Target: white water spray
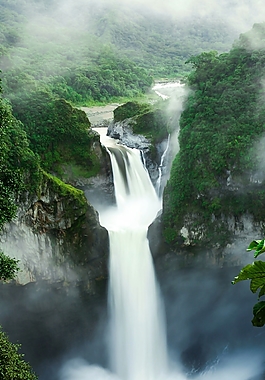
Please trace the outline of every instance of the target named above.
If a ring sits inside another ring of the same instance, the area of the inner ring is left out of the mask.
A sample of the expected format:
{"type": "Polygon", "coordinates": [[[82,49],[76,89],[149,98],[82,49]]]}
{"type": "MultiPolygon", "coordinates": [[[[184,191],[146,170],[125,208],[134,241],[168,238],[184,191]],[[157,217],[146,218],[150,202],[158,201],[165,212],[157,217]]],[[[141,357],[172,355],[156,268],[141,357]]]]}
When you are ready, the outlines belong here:
{"type": "Polygon", "coordinates": [[[161,185],[162,177],[163,173],[164,163],[168,150],[169,150],[170,142],[171,135],[169,134],[168,136],[167,143],[166,147],[161,157],[160,163],[158,169],[158,178],[156,187],[157,189],[157,193],[160,195],[158,196],[162,196],[161,185]]]}
{"type": "Polygon", "coordinates": [[[147,238],[147,227],[154,219],[161,206],[148,174],[142,164],[140,152],[117,144],[113,139],[105,138],[103,144],[109,149],[112,164],[114,179],[117,208],[100,216],[101,224],[108,229],[110,237],[110,277],[109,296],[111,312],[111,342],[110,353],[112,370],[123,380],[149,380],[160,379],[167,371],[167,359],[166,338],[163,314],[163,310],[155,277],[152,259],[147,238]]]}
{"type": "MultiPolygon", "coordinates": [[[[113,168],[117,206],[100,214],[101,223],[109,230],[111,251],[110,256],[110,272],[109,301],[111,309],[111,338],[110,349],[111,371],[77,359],[68,362],[62,367],[60,380],[187,380],[188,378],[178,362],[171,362],[169,370],[163,309],[159,296],[148,242],[146,237],[148,225],[152,222],[161,206],[148,175],[140,159],[140,152],[119,145],[112,139],[105,136],[107,128],[97,128],[101,135],[101,141],[109,150],[113,168]]],[[[195,377],[195,380],[203,379],[222,380],[230,377],[236,380],[249,380],[262,373],[263,365],[263,353],[252,351],[222,358],[195,377]]]]}

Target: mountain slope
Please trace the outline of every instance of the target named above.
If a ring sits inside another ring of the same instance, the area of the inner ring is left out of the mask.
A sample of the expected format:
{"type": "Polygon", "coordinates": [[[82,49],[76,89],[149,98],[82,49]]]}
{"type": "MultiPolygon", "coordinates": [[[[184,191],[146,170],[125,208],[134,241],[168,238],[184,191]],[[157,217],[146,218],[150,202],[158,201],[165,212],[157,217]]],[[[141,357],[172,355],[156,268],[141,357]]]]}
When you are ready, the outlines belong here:
{"type": "Polygon", "coordinates": [[[215,52],[204,53],[191,59],[194,69],[189,78],[191,90],[181,117],[179,141],[180,151],[173,163],[170,180],[165,190],[163,219],[164,227],[164,235],[167,241],[172,243],[183,242],[183,234],[190,243],[210,243],[226,244],[232,241],[235,232],[231,226],[231,218],[235,218],[239,221],[243,216],[249,214],[255,223],[261,223],[265,217],[264,205],[265,195],[265,174],[263,162],[264,158],[265,109],[264,100],[265,52],[265,24],[255,24],[251,32],[241,36],[229,53],[219,55],[215,52]]]}
{"type": "Polygon", "coordinates": [[[53,0],[44,0],[36,1],[0,0],[1,21],[0,28],[0,66],[3,72],[3,84],[5,96],[19,96],[19,92],[46,85],[54,93],[74,103],[86,103],[96,101],[109,101],[113,98],[122,96],[133,97],[145,92],[152,82],[152,77],[181,76],[190,70],[190,66],[185,65],[185,61],[192,55],[206,50],[213,49],[223,52],[229,49],[235,36],[235,31],[224,22],[210,16],[182,19],[129,5],[103,1],[97,2],[57,2],[53,0]]]}

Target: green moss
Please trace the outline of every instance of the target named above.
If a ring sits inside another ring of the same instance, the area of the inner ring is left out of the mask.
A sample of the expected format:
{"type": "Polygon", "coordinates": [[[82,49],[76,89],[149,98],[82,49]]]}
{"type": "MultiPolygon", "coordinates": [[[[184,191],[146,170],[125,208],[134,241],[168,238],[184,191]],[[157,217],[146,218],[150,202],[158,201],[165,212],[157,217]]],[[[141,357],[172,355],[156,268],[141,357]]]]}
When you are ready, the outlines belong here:
{"type": "Polygon", "coordinates": [[[44,171],[43,172],[43,183],[46,183],[50,190],[57,194],[58,194],[59,197],[68,198],[69,198],[68,203],[67,201],[68,206],[70,205],[73,200],[76,204],[75,208],[77,207],[83,211],[84,214],[86,212],[88,207],[86,198],[83,191],[76,188],[70,185],[65,183],[58,178],[49,174],[44,171]]]}
{"type": "Polygon", "coordinates": [[[151,110],[151,105],[145,103],[141,103],[133,101],[130,101],[116,108],[113,113],[114,113],[114,120],[115,122],[122,121],[128,118],[131,118],[135,116],[141,115],[151,110]]]}
{"type": "MultiPolygon", "coordinates": [[[[142,135],[149,139],[154,146],[158,143],[165,139],[170,131],[170,128],[166,114],[164,110],[164,105],[159,108],[153,106],[149,104],[136,102],[128,102],[114,110],[114,121],[122,121],[129,118],[133,120],[131,124],[133,131],[133,133],[142,135]]],[[[154,154],[155,156],[155,147],[154,149],[154,154]]]]}
{"type": "Polygon", "coordinates": [[[168,123],[167,118],[163,110],[159,109],[154,109],[137,116],[135,119],[136,123],[133,126],[133,132],[137,134],[142,134],[148,138],[150,138],[153,144],[160,142],[167,137],[168,133],[169,133],[168,128],[168,123]]]}

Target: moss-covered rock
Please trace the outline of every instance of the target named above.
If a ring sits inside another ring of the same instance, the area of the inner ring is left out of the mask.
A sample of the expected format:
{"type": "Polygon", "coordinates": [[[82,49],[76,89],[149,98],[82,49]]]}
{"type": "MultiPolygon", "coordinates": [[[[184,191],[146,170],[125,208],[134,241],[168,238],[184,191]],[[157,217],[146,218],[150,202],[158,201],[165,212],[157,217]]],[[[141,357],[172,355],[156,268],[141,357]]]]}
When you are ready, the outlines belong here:
{"type": "Polygon", "coordinates": [[[10,256],[18,259],[22,271],[18,275],[18,282],[25,283],[41,280],[52,282],[63,281],[69,283],[83,282],[87,284],[87,291],[93,294],[98,278],[104,279],[107,275],[107,265],[109,246],[108,233],[106,229],[100,226],[98,215],[92,205],[88,203],[83,191],[65,183],[52,175],[42,172],[42,179],[37,193],[24,193],[20,198],[17,218],[5,226],[0,238],[2,250],[10,256]]]}
{"type": "Polygon", "coordinates": [[[166,114],[163,108],[157,108],[149,104],[134,102],[130,102],[118,107],[114,111],[114,121],[115,123],[123,121],[129,119],[126,124],[130,125],[134,134],[142,135],[150,140],[151,144],[155,144],[160,142],[165,139],[168,134],[170,130],[168,119],[166,114]]]}
{"type": "Polygon", "coordinates": [[[153,145],[158,143],[167,138],[169,132],[170,132],[167,118],[165,112],[161,109],[153,109],[155,110],[150,110],[142,114],[136,116],[135,120],[135,124],[133,124],[133,132],[136,134],[141,134],[150,139],[153,145]]]}
{"type": "Polygon", "coordinates": [[[143,114],[151,110],[152,109],[151,105],[145,103],[141,103],[132,101],[130,101],[116,108],[113,113],[114,113],[114,122],[117,122],[143,114]]]}

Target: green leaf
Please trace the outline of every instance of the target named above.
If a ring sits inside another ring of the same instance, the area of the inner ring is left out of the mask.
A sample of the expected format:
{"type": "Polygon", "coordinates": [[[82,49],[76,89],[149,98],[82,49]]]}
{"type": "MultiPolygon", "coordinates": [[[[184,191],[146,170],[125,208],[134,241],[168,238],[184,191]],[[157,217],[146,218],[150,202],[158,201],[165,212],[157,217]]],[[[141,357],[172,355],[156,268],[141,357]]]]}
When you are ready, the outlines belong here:
{"type": "Polygon", "coordinates": [[[253,316],[252,322],[253,326],[260,327],[262,327],[265,323],[265,301],[261,301],[254,305],[253,310],[253,316]]]}
{"type": "Polygon", "coordinates": [[[260,288],[260,296],[264,294],[265,294],[265,262],[261,261],[256,261],[251,264],[249,264],[243,268],[241,270],[238,276],[235,277],[233,282],[231,284],[235,284],[241,281],[246,280],[251,280],[250,287],[251,291],[254,293],[260,288]]]}
{"type": "Polygon", "coordinates": [[[254,258],[257,258],[260,254],[265,252],[265,240],[256,240],[252,241],[247,249],[247,251],[255,250],[256,252],[254,254],[254,258]]]}
{"type": "Polygon", "coordinates": [[[255,240],[253,241],[252,241],[247,249],[247,251],[256,250],[257,247],[262,240],[255,240]]]}
{"type": "Polygon", "coordinates": [[[262,287],[259,293],[259,298],[263,296],[264,294],[265,296],[265,285],[263,286],[262,287]]]}

